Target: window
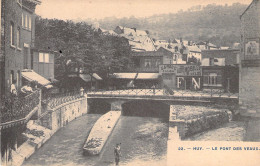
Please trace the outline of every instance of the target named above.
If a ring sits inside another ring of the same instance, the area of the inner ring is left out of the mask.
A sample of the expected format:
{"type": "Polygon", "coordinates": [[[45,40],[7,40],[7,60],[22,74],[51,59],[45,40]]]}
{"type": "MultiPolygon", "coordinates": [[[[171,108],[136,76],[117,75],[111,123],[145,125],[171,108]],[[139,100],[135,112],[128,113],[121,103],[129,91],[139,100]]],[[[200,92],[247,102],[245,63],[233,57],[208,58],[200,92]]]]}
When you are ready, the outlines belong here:
{"type": "Polygon", "coordinates": [[[22,27],[24,27],[24,14],[22,12],[22,27]]]}
{"type": "Polygon", "coordinates": [[[25,23],[24,27],[27,28],[28,23],[27,18],[27,14],[25,14],[25,23]]]}
{"type": "Polygon", "coordinates": [[[17,73],[17,82],[16,83],[17,87],[19,87],[20,75],[20,70],[18,70],[17,73]]]}
{"type": "Polygon", "coordinates": [[[218,76],[217,73],[210,73],[204,76],[204,85],[209,86],[217,86],[221,87],[222,85],[221,80],[221,76],[218,76]]]}
{"type": "Polygon", "coordinates": [[[216,85],[217,83],[217,74],[215,73],[210,73],[209,76],[209,85],[216,85]]]}
{"type": "Polygon", "coordinates": [[[49,54],[47,53],[39,53],[39,62],[42,62],[49,63],[49,54]]]}
{"type": "Polygon", "coordinates": [[[39,53],[39,62],[44,62],[44,54],[43,53],[39,53]]]}
{"type": "Polygon", "coordinates": [[[17,32],[17,47],[20,48],[21,46],[20,35],[21,37],[20,32],[20,27],[18,27],[17,32]]]}
{"type": "Polygon", "coordinates": [[[46,53],[44,55],[45,59],[44,57],[45,60],[44,61],[45,63],[49,63],[49,55],[50,54],[46,53]]]}
{"type": "Polygon", "coordinates": [[[15,23],[11,22],[10,29],[10,41],[12,46],[16,45],[15,44],[14,39],[14,34],[15,36],[14,31],[14,24],[15,23]]]}
{"type": "Polygon", "coordinates": [[[214,66],[214,58],[209,58],[209,66],[214,66]]]}
{"type": "Polygon", "coordinates": [[[146,68],[150,68],[151,66],[151,59],[145,59],[145,66],[146,68]]]}
{"type": "Polygon", "coordinates": [[[159,67],[160,63],[161,63],[160,59],[157,59],[155,63],[155,66],[158,67],[159,67]]]}
{"type": "Polygon", "coordinates": [[[28,27],[30,31],[31,29],[31,24],[32,26],[31,20],[31,16],[28,16],[29,21],[28,19],[29,26],[28,27]]]}
{"type": "Polygon", "coordinates": [[[11,70],[10,79],[10,86],[14,81],[14,72],[15,71],[11,70]]]}

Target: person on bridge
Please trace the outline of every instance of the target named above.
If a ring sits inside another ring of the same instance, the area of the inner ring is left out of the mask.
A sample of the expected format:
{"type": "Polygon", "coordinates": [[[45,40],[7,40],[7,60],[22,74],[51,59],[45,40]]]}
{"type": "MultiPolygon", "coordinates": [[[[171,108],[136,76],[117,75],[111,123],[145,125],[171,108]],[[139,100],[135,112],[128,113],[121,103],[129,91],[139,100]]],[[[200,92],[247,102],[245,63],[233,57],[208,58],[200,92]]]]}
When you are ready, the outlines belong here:
{"type": "Polygon", "coordinates": [[[114,149],[114,153],[116,166],[120,165],[119,164],[121,153],[121,146],[120,148],[121,142],[120,144],[116,144],[116,147],[114,149]]]}

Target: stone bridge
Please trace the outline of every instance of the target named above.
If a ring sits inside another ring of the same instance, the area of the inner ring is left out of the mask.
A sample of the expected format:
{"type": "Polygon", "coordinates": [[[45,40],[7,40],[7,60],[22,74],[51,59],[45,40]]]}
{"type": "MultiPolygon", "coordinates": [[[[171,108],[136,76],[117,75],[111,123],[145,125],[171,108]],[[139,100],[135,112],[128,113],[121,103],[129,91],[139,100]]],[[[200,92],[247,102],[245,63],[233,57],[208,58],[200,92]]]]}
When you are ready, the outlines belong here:
{"type": "Polygon", "coordinates": [[[89,107],[99,107],[104,110],[123,110],[126,106],[126,105],[131,103],[151,105],[151,104],[155,103],[158,105],[169,105],[167,106],[174,105],[193,105],[214,106],[229,109],[232,113],[236,113],[238,106],[238,94],[225,93],[221,91],[212,91],[214,90],[206,91],[196,91],[178,90],[174,90],[172,94],[167,93],[164,89],[128,89],[124,90],[117,90],[101,91],[97,91],[87,92],[88,104],[89,107]]]}

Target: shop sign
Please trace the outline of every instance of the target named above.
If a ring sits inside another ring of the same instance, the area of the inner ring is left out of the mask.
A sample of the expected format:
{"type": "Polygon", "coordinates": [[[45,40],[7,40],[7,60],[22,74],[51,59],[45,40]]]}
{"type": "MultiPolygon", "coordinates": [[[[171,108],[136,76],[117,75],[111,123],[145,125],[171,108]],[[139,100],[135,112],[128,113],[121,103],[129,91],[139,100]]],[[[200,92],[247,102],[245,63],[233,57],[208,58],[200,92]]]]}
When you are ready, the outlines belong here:
{"type": "Polygon", "coordinates": [[[171,73],[176,75],[177,76],[202,76],[202,71],[201,66],[195,65],[186,65],[170,64],[165,64],[163,65],[159,65],[159,74],[167,73],[171,73]]]}

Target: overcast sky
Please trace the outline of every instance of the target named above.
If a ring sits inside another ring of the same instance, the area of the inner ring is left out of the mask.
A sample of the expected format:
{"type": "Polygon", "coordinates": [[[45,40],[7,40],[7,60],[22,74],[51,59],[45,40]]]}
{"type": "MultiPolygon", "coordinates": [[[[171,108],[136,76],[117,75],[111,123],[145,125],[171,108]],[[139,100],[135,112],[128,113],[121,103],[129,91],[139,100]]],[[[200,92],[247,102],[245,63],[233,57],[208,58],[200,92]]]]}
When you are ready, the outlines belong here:
{"type": "Polygon", "coordinates": [[[201,5],[203,6],[214,3],[219,4],[225,5],[226,4],[230,5],[239,2],[245,4],[250,4],[252,0],[41,0],[42,4],[36,7],[36,13],[44,18],[48,18],[69,19],[79,19],[96,18],[98,19],[106,17],[110,17],[114,16],[119,18],[122,17],[128,17],[132,16],[139,17],[145,17],[150,16],[155,14],[159,14],[174,13],[182,9],[185,10],[193,6],[201,5]]]}

